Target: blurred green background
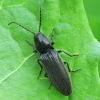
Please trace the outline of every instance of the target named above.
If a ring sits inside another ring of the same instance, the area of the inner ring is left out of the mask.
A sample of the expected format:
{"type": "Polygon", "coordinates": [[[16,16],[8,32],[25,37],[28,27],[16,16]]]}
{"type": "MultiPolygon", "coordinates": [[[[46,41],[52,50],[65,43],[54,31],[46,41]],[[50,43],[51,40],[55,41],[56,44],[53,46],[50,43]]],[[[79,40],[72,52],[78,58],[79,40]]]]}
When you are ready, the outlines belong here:
{"type": "MultiPolygon", "coordinates": [[[[84,5],[88,19],[90,26],[95,38],[99,41],[97,42],[100,42],[100,0],[82,0],[84,1],[84,5]]],[[[100,60],[99,62],[99,66],[98,64],[99,72],[99,77],[100,75],[100,60]]]]}

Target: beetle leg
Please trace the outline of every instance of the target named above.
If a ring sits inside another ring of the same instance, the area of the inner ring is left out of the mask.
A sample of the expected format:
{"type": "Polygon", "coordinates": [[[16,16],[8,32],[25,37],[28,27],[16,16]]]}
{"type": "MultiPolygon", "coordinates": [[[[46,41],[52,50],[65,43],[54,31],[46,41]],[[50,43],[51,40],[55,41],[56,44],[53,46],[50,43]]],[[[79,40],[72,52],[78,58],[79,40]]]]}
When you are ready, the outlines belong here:
{"type": "Polygon", "coordinates": [[[27,40],[26,41],[29,45],[34,46],[34,45],[27,40]]]}
{"type": "Polygon", "coordinates": [[[75,56],[79,56],[81,54],[70,54],[62,50],[59,50],[58,53],[61,53],[62,52],[66,54],[71,57],[75,56]]]}
{"type": "Polygon", "coordinates": [[[55,43],[53,38],[54,34],[54,30],[53,28],[51,35],[51,42],[52,40],[51,44],[54,45],[54,43],[55,43]]]}
{"type": "MultiPolygon", "coordinates": [[[[33,49],[35,48],[34,44],[33,44],[26,40],[26,41],[29,45],[33,46],[33,49]]],[[[33,53],[36,53],[38,51],[34,50],[33,51],[33,53]]]]}
{"type": "Polygon", "coordinates": [[[41,64],[39,58],[37,61],[41,68],[40,73],[39,71],[38,80],[42,72],[43,68],[41,64]]]}
{"type": "Polygon", "coordinates": [[[54,45],[54,42],[51,42],[51,45],[54,45]]]}
{"type": "MultiPolygon", "coordinates": [[[[48,76],[46,72],[44,76],[47,77],[48,77],[48,76]]],[[[51,83],[48,89],[50,89],[50,88],[52,85],[52,83],[51,83]]]]}
{"type": "Polygon", "coordinates": [[[48,89],[50,89],[50,88],[52,85],[52,83],[51,83],[48,89]]]}
{"type": "Polygon", "coordinates": [[[68,63],[66,62],[63,63],[66,64],[67,64],[68,70],[70,72],[76,72],[80,70],[82,69],[73,70],[71,71],[68,63]]]}
{"type": "MultiPolygon", "coordinates": [[[[47,77],[48,77],[48,76],[46,72],[44,76],[47,77]]],[[[50,88],[52,85],[52,83],[51,83],[48,89],[50,89],[50,88]]]]}
{"type": "Polygon", "coordinates": [[[79,69],[70,71],[71,72],[76,72],[80,70],[81,70],[83,69],[79,69]]]}
{"type": "MultiPolygon", "coordinates": [[[[47,77],[48,77],[48,76],[46,72],[44,76],[47,77]]],[[[50,88],[52,85],[52,83],[51,83],[48,89],[50,89],[50,88]]]]}
{"type": "Polygon", "coordinates": [[[44,76],[47,77],[48,77],[47,73],[45,73],[44,76]]]}
{"type": "Polygon", "coordinates": [[[33,53],[37,53],[37,50],[33,50],[33,53]]]}
{"type": "MultiPolygon", "coordinates": [[[[47,77],[48,77],[48,76],[46,72],[44,76],[47,77]]],[[[50,89],[50,88],[52,85],[52,83],[51,83],[48,89],[50,89]]]]}
{"type": "Polygon", "coordinates": [[[69,65],[67,62],[64,62],[64,64],[67,64],[68,70],[70,73],[71,71],[69,65]]]}

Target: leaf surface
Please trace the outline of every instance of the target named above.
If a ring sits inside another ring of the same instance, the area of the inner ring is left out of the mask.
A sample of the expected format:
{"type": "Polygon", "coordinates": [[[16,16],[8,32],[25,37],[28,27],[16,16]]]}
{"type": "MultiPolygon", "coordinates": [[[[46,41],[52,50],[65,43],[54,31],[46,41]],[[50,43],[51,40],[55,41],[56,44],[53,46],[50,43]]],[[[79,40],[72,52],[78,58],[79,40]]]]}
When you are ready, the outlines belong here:
{"type": "Polygon", "coordinates": [[[99,100],[100,96],[99,94],[100,92],[100,83],[98,69],[98,62],[100,58],[100,45],[96,39],[94,37],[89,26],[86,15],[83,5],[83,1],[81,0],[40,0],[24,0],[18,1],[20,0],[13,0],[15,1],[8,0],[4,1],[2,0],[0,3],[0,58],[0,99],[3,100],[59,100],[99,100]],[[44,71],[42,74],[39,80],[37,79],[40,69],[39,64],[38,66],[37,59],[39,58],[38,54],[36,54],[32,53],[33,49],[25,40],[27,40],[32,43],[34,43],[33,36],[34,35],[30,33],[18,26],[14,24],[8,26],[8,23],[13,22],[11,21],[17,22],[32,31],[36,33],[38,32],[39,28],[39,24],[40,4],[42,4],[42,21],[41,32],[43,32],[49,39],[53,28],[54,28],[54,36],[55,44],[54,46],[56,50],[64,50],[71,54],[81,54],[80,56],[74,57],[69,57],[63,54],[61,54],[63,61],[67,61],[69,64],[71,70],[75,70],[80,68],[83,69],[75,73],[72,73],[74,72],[69,73],[71,78],[73,90],[73,92],[70,96],[66,97],[57,91],[53,85],[49,90],[48,88],[50,84],[50,83],[49,79],[44,77],[44,71]]]}

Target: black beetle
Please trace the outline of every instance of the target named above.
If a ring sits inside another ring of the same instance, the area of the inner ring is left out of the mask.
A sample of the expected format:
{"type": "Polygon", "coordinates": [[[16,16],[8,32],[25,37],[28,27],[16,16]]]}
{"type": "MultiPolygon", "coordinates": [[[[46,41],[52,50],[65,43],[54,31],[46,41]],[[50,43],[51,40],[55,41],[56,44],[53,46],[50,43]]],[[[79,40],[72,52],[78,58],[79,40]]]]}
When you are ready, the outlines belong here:
{"type": "MultiPolygon", "coordinates": [[[[46,72],[45,75],[46,76],[50,79],[52,85],[53,84],[59,92],[66,96],[70,95],[72,92],[72,87],[68,72],[65,67],[64,64],[67,63],[68,69],[70,73],[70,69],[69,66],[67,62],[63,62],[60,57],[58,53],[63,52],[69,56],[71,57],[74,56],[79,56],[77,55],[71,55],[66,52],[62,50],[56,51],[53,46],[54,42],[52,38],[51,37],[52,42],[50,42],[50,41],[44,34],[40,32],[41,24],[41,5],[40,8],[40,17],[39,32],[36,34],[28,29],[19,24],[15,22],[12,22],[7,25],[9,25],[13,23],[14,24],[16,24],[20,26],[30,32],[34,34],[34,45],[30,43],[27,40],[27,42],[32,45],[37,49],[33,51],[36,52],[38,52],[40,56],[41,57],[37,60],[39,64],[41,67],[41,69],[38,77],[38,79],[41,73],[43,68],[44,68],[45,72],[46,72]]],[[[52,36],[53,38],[53,33],[52,36]]]]}

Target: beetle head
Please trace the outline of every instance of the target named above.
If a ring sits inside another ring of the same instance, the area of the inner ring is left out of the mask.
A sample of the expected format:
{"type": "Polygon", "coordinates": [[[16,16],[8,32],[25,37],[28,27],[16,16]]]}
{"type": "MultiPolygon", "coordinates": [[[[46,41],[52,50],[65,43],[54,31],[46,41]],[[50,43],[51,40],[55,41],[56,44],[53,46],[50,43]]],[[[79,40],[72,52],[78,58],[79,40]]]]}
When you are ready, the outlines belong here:
{"type": "Polygon", "coordinates": [[[48,49],[53,49],[53,47],[50,41],[43,33],[40,32],[34,35],[34,41],[36,50],[41,54],[46,53],[48,49]]]}

